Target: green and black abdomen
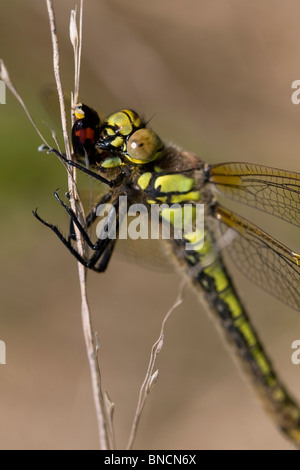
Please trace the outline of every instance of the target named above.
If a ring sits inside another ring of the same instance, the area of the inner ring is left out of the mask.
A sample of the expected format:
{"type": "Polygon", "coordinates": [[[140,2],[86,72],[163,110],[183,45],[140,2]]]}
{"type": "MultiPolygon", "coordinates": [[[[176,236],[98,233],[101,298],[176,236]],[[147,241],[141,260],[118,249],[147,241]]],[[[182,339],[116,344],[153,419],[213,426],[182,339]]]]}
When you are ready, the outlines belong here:
{"type": "Polygon", "coordinates": [[[179,246],[182,242],[173,240],[173,249],[175,257],[180,249],[181,268],[184,268],[199,296],[204,297],[217,321],[222,328],[223,333],[226,337],[226,343],[231,344],[231,350],[237,358],[240,365],[250,378],[258,394],[263,401],[268,412],[272,414],[279,427],[293,440],[299,441],[300,435],[300,417],[297,405],[279,381],[269,358],[264,350],[257,334],[249,319],[235,288],[231,278],[223,262],[222,257],[212,233],[205,228],[203,247],[194,251],[185,251],[179,246]]]}

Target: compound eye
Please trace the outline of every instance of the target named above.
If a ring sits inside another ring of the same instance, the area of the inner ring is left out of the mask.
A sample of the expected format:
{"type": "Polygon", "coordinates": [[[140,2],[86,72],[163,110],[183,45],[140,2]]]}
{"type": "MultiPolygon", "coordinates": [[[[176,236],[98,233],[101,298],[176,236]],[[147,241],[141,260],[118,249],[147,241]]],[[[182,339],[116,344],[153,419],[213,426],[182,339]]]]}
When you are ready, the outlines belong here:
{"type": "Polygon", "coordinates": [[[133,133],[128,140],[127,145],[127,150],[126,155],[128,159],[134,163],[143,164],[151,161],[155,159],[159,156],[159,152],[163,149],[163,144],[159,137],[153,132],[151,130],[142,128],[133,133]]]}

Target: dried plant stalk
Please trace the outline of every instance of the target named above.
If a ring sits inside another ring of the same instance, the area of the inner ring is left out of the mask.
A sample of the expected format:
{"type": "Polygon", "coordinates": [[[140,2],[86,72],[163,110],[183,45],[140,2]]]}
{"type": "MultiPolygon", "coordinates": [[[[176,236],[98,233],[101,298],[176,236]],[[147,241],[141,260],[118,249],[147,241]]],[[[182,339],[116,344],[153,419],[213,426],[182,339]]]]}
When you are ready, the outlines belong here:
{"type": "MultiPolygon", "coordinates": [[[[86,268],[79,262],[78,267],[81,296],[81,312],[84,336],[89,362],[97,417],[100,442],[100,449],[106,450],[111,448],[112,437],[109,432],[111,428],[109,423],[110,419],[105,403],[101,386],[101,377],[97,354],[97,350],[89,306],[87,298],[86,277],[86,268]]],[[[67,128],[66,114],[62,86],[60,77],[59,60],[59,54],[53,5],[51,0],[46,0],[50,25],[51,35],[53,50],[53,59],[54,71],[59,100],[65,149],[67,158],[71,160],[71,153],[67,128]]],[[[76,173],[73,167],[72,171],[68,173],[68,185],[70,197],[70,203],[73,210],[80,221],[85,221],[84,212],[76,186],[76,173]]],[[[83,257],[85,253],[84,240],[75,225],[78,251],[83,257]]],[[[75,94],[77,100],[79,83],[78,55],[77,55],[75,67],[75,94]]],[[[82,1],[81,4],[81,17],[80,24],[82,24],[82,1]]],[[[80,54],[81,48],[80,44],[78,53],[80,54]]],[[[73,28],[76,20],[74,24],[74,13],[73,16],[73,28]]]]}
{"type": "Polygon", "coordinates": [[[151,351],[150,358],[148,366],[146,375],[140,390],[138,402],[133,421],[132,427],[130,433],[129,440],[126,449],[128,450],[132,449],[133,444],[136,437],[138,426],[144,406],[149,395],[158,378],[158,370],[153,372],[158,354],[159,354],[163,346],[164,338],[165,326],[167,321],[175,309],[182,303],[183,299],[183,289],[186,282],[184,278],[179,285],[177,298],[176,300],[163,319],[161,326],[160,334],[158,338],[153,345],[151,351]]]}
{"type": "Polygon", "coordinates": [[[28,118],[32,124],[41,139],[46,146],[49,147],[49,145],[40,131],[28,110],[22,98],[16,89],[10,78],[8,71],[2,59],[0,59],[0,78],[10,90],[11,92],[15,97],[23,108],[28,118]]]}

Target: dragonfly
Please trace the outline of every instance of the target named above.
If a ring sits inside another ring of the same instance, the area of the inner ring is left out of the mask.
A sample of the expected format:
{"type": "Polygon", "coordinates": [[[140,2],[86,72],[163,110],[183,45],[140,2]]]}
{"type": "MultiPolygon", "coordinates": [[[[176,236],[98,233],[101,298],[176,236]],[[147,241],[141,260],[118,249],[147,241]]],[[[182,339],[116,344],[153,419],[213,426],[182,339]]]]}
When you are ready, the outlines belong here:
{"type": "Polygon", "coordinates": [[[58,154],[66,163],[100,182],[106,188],[103,195],[87,215],[84,224],[79,220],[71,208],[55,193],[55,197],[70,217],[70,235],[66,238],[56,225],[48,222],[35,211],[34,216],[43,224],[51,229],[76,259],[86,267],[97,272],[105,272],[113,253],[121,228],[120,196],[126,196],[128,204],[142,203],[149,210],[155,205],[164,205],[159,212],[159,222],[161,226],[168,221],[172,229],[169,239],[163,240],[167,245],[173,261],[184,273],[196,292],[220,325],[222,333],[238,363],[251,382],[265,409],[271,416],[276,425],[296,446],[300,448],[300,408],[277,374],[243,304],[226,264],[222,250],[227,251],[237,268],[253,282],[290,307],[300,311],[300,254],[290,249],[248,220],[219,203],[220,195],[272,215],[298,227],[300,226],[300,174],[279,169],[248,163],[235,163],[209,164],[199,159],[197,155],[171,144],[164,143],[159,137],[135,111],[127,109],[111,114],[101,122],[97,112],[85,104],[78,104],[74,109],[76,120],[72,129],[74,160],[68,160],[64,154],[58,154]],[[96,242],[92,240],[89,230],[96,220],[99,208],[104,203],[110,206],[96,242]],[[84,257],[76,250],[74,225],[79,230],[89,250],[88,256],[84,257]],[[196,225],[196,208],[199,203],[204,207],[204,227],[196,225]],[[116,237],[106,236],[110,221],[115,221],[116,237]],[[182,230],[182,224],[189,217],[189,230],[182,230]],[[228,233],[232,235],[228,242],[224,242],[228,233]],[[172,204],[176,207],[170,216],[172,204]],[[185,211],[186,204],[190,209],[189,213],[185,211]]]}

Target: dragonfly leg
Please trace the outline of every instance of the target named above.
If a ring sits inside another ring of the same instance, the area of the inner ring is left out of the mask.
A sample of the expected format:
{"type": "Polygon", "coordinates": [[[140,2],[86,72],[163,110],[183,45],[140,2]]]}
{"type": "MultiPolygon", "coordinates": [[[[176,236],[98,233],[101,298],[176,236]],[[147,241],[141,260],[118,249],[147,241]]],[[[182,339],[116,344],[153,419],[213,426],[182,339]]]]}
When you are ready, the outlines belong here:
{"type": "MultiPolygon", "coordinates": [[[[57,191],[55,191],[55,197],[60,204],[68,213],[71,219],[70,223],[71,229],[68,239],[65,238],[57,227],[41,218],[37,213],[37,211],[33,211],[33,215],[44,225],[50,228],[57,236],[78,261],[88,268],[98,272],[103,272],[107,267],[113,251],[116,241],[116,236],[119,225],[116,215],[116,211],[119,203],[118,198],[112,206],[106,218],[106,222],[99,235],[99,238],[96,243],[93,243],[85,229],[81,224],[73,210],[62,201],[58,195],[57,191]],[[74,232],[75,232],[74,228],[75,224],[88,246],[94,252],[91,257],[86,260],[83,258],[73,246],[71,241],[74,232]],[[114,222],[116,222],[116,229],[115,238],[110,237],[111,233],[107,232],[108,227],[111,227],[114,222]]],[[[99,203],[91,213],[94,221],[96,217],[96,209],[100,203],[99,203]]]]}
{"type": "Polygon", "coordinates": [[[124,173],[120,173],[114,180],[109,180],[105,178],[99,174],[72,160],[67,159],[65,155],[60,153],[54,148],[50,148],[46,147],[45,149],[50,153],[54,153],[62,160],[69,165],[74,167],[103,183],[107,185],[112,188],[119,186],[122,181],[124,177],[124,173]]]}
{"type": "Polygon", "coordinates": [[[69,229],[68,240],[70,243],[72,239],[73,240],[76,241],[76,237],[74,223],[71,217],[70,222],[69,229]]]}
{"type": "MultiPolygon", "coordinates": [[[[97,216],[97,210],[99,206],[106,203],[110,200],[112,195],[111,193],[106,193],[102,198],[92,209],[85,219],[86,227],[89,228],[94,222],[97,216]]],[[[73,218],[71,216],[69,230],[68,241],[72,240],[76,241],[76,237],[73,218]]],[[[70,199],[67,192],[66,196],[70,199]]]]}
{"type": "Polygon", "coordinates": [[[38,214],[36,209],[34,212],[33,210],[33,215],[44,225],[50,228],[57,236],[71,253],[78,261],[84,265],[86,265],[86,263],[82,256],[75,250],[71,244],[62,234],[56,226],[42,219],[38,214]]]}
{"type": "Polygon", "coordinates": [[[94,254],[87,262],[86,266],[91,269],[97,272],[104,272],[106,269],[112,256],[116,241],[116,239],[109,239],[105,240],[98,240],[102,242],[102,244],[99,244],[98,250],[96,250],[94,254]]]}
{"type": "MultiPolygon", "coordinates": [[[[80,222],[71,207],[67,206],[60,198],[58,195],[58,191],[54,191],[54,195],[56,199],[60,204],[67,212],[71,219],[71,222],[70,222],[73,226],[70,230],[71,238],[73,233],[72,233],[74,229],[74,225],[77,227],[83,237],[85,241],[92,250],[95,250],[94,245],[91,240],[85,229],[80,222]]],[[[70,234],[68,238],[68,239],[70,243],[70,234]]]]}

